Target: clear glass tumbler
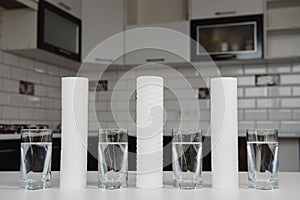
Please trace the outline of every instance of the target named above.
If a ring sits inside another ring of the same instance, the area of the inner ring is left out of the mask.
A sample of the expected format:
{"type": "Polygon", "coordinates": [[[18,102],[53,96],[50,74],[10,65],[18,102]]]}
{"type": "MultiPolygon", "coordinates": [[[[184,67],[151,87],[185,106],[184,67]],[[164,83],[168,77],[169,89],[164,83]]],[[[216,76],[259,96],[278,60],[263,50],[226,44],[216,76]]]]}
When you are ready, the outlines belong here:
{"type": "Polygon", "coordinates": [[[20,184],[21,188],[25,188],[31,190],[39,189],[43,189],[51,186],[51,168],[52,146],[52,130],[48,129],[21,129],[21,151],[20,174],[20,184]]]}
{"type": "Polygon", "coordinates": [[[201,130],[173,130],[172,133],[173,138],[172,141],[172,152],[173,182],[173,186],[177,188],[184,189],[194,189],[202,187],[202,135],[201,130]]]}
{"type": "Polygon", "coordinates": [[[279,170],[278,149],[278,130],[246,130],[247,144],[248,168],[248,173],[249,187],[253,188],[265,190],[274,189],[279,187],[279,179],[278,174],[279,170]]]}
{"type": "Polygon", "coordinates": [[[122,188],[127,186],[128,174],[128,134],[127,130],[123,129],[99,129],[98,156],[98,187],[106,189],[117,189],[122,188]]]}

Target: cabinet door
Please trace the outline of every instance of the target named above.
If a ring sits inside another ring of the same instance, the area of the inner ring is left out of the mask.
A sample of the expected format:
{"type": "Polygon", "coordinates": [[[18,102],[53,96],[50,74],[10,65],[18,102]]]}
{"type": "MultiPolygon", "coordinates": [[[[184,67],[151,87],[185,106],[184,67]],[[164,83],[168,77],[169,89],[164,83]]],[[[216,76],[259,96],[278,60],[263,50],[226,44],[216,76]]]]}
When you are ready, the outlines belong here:
{"type": "Polygon", "coordinates": [[[203,19],[208,18],[225,17],[230,16],[245,15],[258,14],[263,13],[263,0],[191,0],[190,9],[191,13],[190,14],[190,18],[193,19],[203,19]]]}
{"type": "MultiPolygon", "coordinates": [[[[125,57],[125,64],[132,65],[147,63],[181,63],[186,61],[179,56],[172,53],[156,49],[145,49],[147,48],[135,51],[128,53],[125,57]]],[[[127,26],[126,29],[129,30],[136,28],[149,27],[158,27],[165,28],[177,31],[186,35],[189,37],[189,21],[182,21],[180,22],[165,23],[155,24],[143,25],[127,26]]],[[[175,48],[179,46],[182,51],[183,57],[189,59],[189,40],[181,41],[172,41],[172,39],[169,41],[158,41],[162,39],[158,37],[153,36],[150,41],[153,40],[153,42],[160,42],[164,47],[164,44],[175,48]]],[[[138,36],[141,38],[131,38],[125,33],[125,50],[128,51],[135,48],[134,47],[138,41],[149,40],[148,36],[142,36],[144,35],[138,36]]]]}
{"type": "MultiPolygon", "coordinates": [[[[124,8],[123,1],[117,0],[102,1],[98,0],[89,0],[87,1],[83,1],[82,7],[82,11],[83,49],[83,55],[82,59],[84,62],[99,63],[109,63],[114,60],[114,55],[118,54],[123,55],[124,49],[124,39],[123,35],[124,25],[124,8]],[[120,33],[121,40],[115,41],[112,45],[107,45],[105,51],[98,48],[94,49],[97,45],[114,35],[120,33]]],[[[118,64],[123,64],[122,58],[120,60],[118,64]]]]}
{"type": "Polygon", "coordinates": [[[81,18],[81,0],[46,0],[61,9],[70,14],[78,18],[81,18]]]}

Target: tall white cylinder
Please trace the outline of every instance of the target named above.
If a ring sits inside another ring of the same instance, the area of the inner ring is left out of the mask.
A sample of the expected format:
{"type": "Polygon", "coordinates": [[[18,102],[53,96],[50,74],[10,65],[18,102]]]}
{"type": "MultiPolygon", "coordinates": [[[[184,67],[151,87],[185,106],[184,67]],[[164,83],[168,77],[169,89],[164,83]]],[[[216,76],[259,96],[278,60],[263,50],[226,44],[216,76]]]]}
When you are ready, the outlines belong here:
{"type": "Polygon", "coordinates": [[[61,145],[61,155],[60,178],[60,187],[63,189],[80,189],[86,187],[87,179],[87,146],[88,124],[88,78],[72,77],[68,77],[66,78],[62,78],[62,122],[61,145]]]}
{"type": "Polygon", "coordinates": [[[215,78],[211,80],[211,137],[212,159],[212,187],[222,189],[231,189],[239,187],[238,170],[238,131],[237,124],[238,120],[237,115],[237,78],[225,78],[215,78]]]}
{"type": "Polygon", "coordinates": [[[163,78],[155,76],[143,76],[137,78],[137,172],[136,185],[138,188],[149,189],[153,189],[162,187],[163,181],[163,78]]]}

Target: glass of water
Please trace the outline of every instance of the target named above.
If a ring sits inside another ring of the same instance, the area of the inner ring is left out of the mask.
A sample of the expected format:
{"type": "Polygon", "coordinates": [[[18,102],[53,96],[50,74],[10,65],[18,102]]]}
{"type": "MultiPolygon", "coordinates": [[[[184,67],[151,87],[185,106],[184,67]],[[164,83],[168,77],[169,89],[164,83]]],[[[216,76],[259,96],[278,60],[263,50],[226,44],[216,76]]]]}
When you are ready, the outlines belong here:
{"type": "Polygon", "coordinates": [[[265,190],[274,189],[279,187],[279,179],[278,174],[279,170],[278,149],[278,130],[247,130],[246,134],[247,140],[247,145],[248,167],[248,178],[250,187],[265,190]]]}
{"type": "Polygon", "coordinates": [[[43,189],[51,186],[51,167],[52,145],[52,130],[48,129],[21,129],[21,152],[20,175],[20,184],[21,188],[25,188],[31,190],[39,189],[43,189]]]}
{"type": "Polygon", "coordinates": [[[172,137],[173,135],[172,144],[172,157],[173,179],[173,186],[177,188],[184,189],[194,189],[202,187],[202,135],[201,130],[172,130],[172,137]]]}
{"type": "Polygon", "coordinates": [[[99,129],[98,156],[98,187],[106,189],[117,189],[122,188],[127,186],[128,174],[128,134],[127,130],[123,129],[99,129]]]}

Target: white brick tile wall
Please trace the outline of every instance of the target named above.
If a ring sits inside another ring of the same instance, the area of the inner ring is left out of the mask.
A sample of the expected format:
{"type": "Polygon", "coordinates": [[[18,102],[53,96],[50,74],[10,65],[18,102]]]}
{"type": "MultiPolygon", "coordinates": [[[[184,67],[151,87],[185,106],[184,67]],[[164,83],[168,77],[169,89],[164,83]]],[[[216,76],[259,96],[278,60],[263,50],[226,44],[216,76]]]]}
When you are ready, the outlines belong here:
{"type": "Polygon", "coordinates": [[[28,79],[26,79],[30,82],[37,83],[42,83],[42,74],[38,72],[32,71],[31,70],[28,74],[28,79]]]}
{"type": "Polygon", "coordinates": [[[287,73],[291,71],[291,64],[289,63],[278,63],[274,64],[269,64],[268,67],[268,73],[287,73]]]}
{"type": "Polygon", "coordinates": [[[34,109],[34,119],[37,120],[46,120],[48,119],[47,114],[47,110],[43,109],[34,109]]]}
{"type": "Polygon", "coordinates": [[[48,97],[61,98],[61,89],[60,88],[48,87],[47,88],[48,97]]]}
{"type": "Polygon", "coordinates": [[[48,65],[44,63],[37,61],[35,61],[34,64],[34,68],[36,72],[43,73],[48,73],[48,65]]]}
{"type": "Polygon", "coordinates": [[[2,88],[3,91],[13,92],[17,93],[19,90],[19,81],[14,80],[10,79],[3,79],[2,82],[3,83],[2,88]]]}
{"type": "Polygon", "coordinates": [[[256,125],[256,128],[259,129],[279,129],[280,127],[280,122],[276,121],[258,121],[256,125]]]}
{"type": "Polygon", "coordinates": [[[27,96],[19,94],[11,94],[11,104],[15,106],[27,106],[28,102],[27,104],[27,98],[28,100],[27,96]]]}
{"type": "Polygon", "coordinates": [[[238,98],[243,97],[244,97],[244,88],[238,88],[237,90],[237,94],[238,98]]]}
{"type": "Polygon", "coordinates": [[[198,71],[194,68],[190,67],[186,68],[179,68],[175,69],[179,72],[178,73],[185,77],[189,78],[190,77],[198,77],[199,75],[198,71]]]}
{"type": "Polygon", "coordinates": [[[239,121],[244,120],[244,110],[238,110],[238,119],[239,121]]]}
{"type": "Polygon", "coordinates": [[[271,109],[269,110],[268,111],[268,119],[271,120],[279,120],[279,121],[283,119],[286,120],[292,120],[293,118],[292,114],[292,110],[284,109],[271,109]]]}
{"type": "Polygon", "coordinates": [[[300,84],[300,74],[291,74],[287,75],[282,75],[280,76],[280,80],[281,84],[285,85],[300,84]]]}
{"type": "Polygon", "coordinates": [[[293,109],[293,119],[296,120],[300,120],[300,109],[295,110],[297,109],[293,109]]]}
{"type": "Polygon", "coordinates": [[[206,110],[210,109],[210,100],[206,99],[200,99],[199,102],[199,106],[200,110],[204,109],[202,110],[206,110]]]}
{"type": "Polygon", "coordinates": [[[34,107],[36,108],[41,107],[42,103],[41,97],[32,96],[28,96],[28,106],[30,107],[34,107]]]}
{"type": "Polygon", "coordinates": [[[102,101],[97,101],[95,102],[89,104],[93,105],[93,103],[94,103],[95,109],[97,111],[107,111],[108,109],[108,103],[110,102],[102,101]]]}
{"type": "Polygon", "coordinates": [[[221,68],[221,72],[222,76],[234,76],[243,75],[244,70],[242,66],[241,65],[238,65],[234,66],[222,66],[221,68]]]}
{"type": "Polygon", "coordinates": [[[28,120],[33,120],[34,118],[34,110],[30,108],[19,108],[19,119],[28,120]]]}
{"type": "Polygon", "coordinates": [[[255,106],[255,99],[238,99],[238,108],[254,108],[255,106]]]}
{"type": "Polygon", "coordinates": [[[50,120],[60,120],[61,118],[60,111],[58,110],[47,110],[47,119],[50,120]]]}
{"type": "Polygon", "coordinates": [[[34,61],[30,59],[22,57],[20,57],[20,67],[32,70],[34,69],[34,61]]]}
{"type": "Polygon", "coordinates": [[[291,88],[289,87],[269,87],[268,90],[268,96],[274,97],[283,96],[290,96],[291,94],[291,88]]]}
{"type": "Polygon", "coordinates": [[[46,85],[53,86],[54,84],[54,77],[50,75],[46,74],[42,74],[42,83],[46,85]]]}
{"type": "Polygon", "coordinates": [[[5,52],[3,54],[3,62],[6,64],[13,66],[19,66],[20,62],[19,56],[17,56],[13,54],[5,52]]]}
{"type": "MultiPolygon", "coordinates": [[[[201,110],[200,113],[200,120],[203,121],[209,121],[211,117],[210,112],[211,111],[201,110]]],[[[198,118],[193,118],[194,120],[198,118]]]]}
{"type": "Polygon", "coordinates": [[[238,86],[254,86],[255,84],[255,77],[253,76],[240,76],[242,77],[238,77],[237,82],[238,80],[238,86]]]}
{"type": "Polygon", "coordinates": [[[292,90],[293,92],[293,96],[300,96],[300,87],[293,87],[292,90]]]}
{"type": "Polygon", "coordinates": [[[244,113],[245,120],[266,120],[267,118],[267,111],[265,110],[259,110],[255,109],[253,110],[245,110],[244,113]]]}
{"type": "Polygon", "coordinates": [[[18,119],[18,110],[17,108],[12,106],[8,107],[9,106],[4,106],[2,112],[2,118],[5,119],[11,120],[16,119],[18,119]]]}
{"type": "Polygon", "coordinates": [[[11,69],[11,67],[7,65],[3,64],[0,64],[0,76],[2,77],[6,77],[10,78],[12,74],[11,69]]]}
{"type": "Polygon", "coordinates": [[[267,73],[267,68],[265,64],[261,64],[263,65],[250,65],[244,66],[244,73],[247,74],[263,74],[267,73]]]}
{"type": "Polygon", "coordinates": [[[47,87],[43,85],[35,84],[35,89],[34,87],[35,92],[34,90],[36,96],[41,96],[45,97],[48,96],[48,87],[47,87]]]}
{"type": "Polygon", "coordinates": [[[280,99],[276,98],[278,99],[257,99],[257,108],[279,108],[280,106],[280,99]]]}
{"type": "Polygon", "coordinates": [[[284,108],[299,108],[300,106],[300,99],[296,98],[285,98],[281,100],[281,106],[284,108]]]}
{"type": "Polygon", "coordinates": [[[281,131],[283,132],[298,133],[300,129],[300,121],[282,121],[281,124],[281,131]]]}
{"type": "Polygon", "coordinates": [[[245,88],[245,96],[248,97],[266,97],[267,95],[267,91],[268,91],[266,87],[256,87],[254,88],[245,88]]]}
{"type": "Polygon", "coordinates": [[[300,72],[300,62],[295,62],[297,63],[293,63],[292,66],[292,72],[300,72]]]}
{"type": "Polygon", "coordinates": [[[255,121],[239,121],[238,125],[238,129],[240,133],[246,133],[246,129],[254,129],[256,128],[255,123],[255,121]]]}
{"type": "Polygon", "coordinates": [[[4,92],[0,92],[0,104],[3,105],[10,105],[11,101],[11,94],[9,93],[4,92]]]}

